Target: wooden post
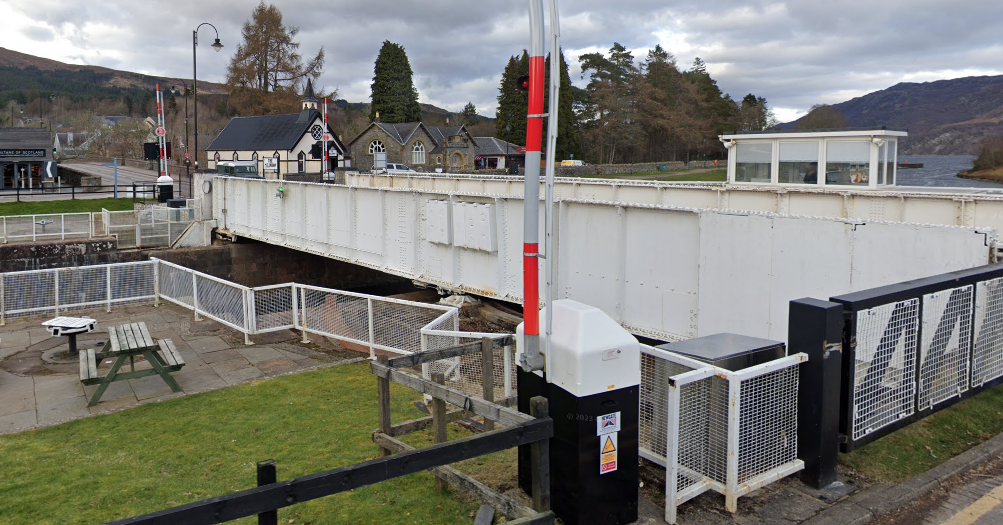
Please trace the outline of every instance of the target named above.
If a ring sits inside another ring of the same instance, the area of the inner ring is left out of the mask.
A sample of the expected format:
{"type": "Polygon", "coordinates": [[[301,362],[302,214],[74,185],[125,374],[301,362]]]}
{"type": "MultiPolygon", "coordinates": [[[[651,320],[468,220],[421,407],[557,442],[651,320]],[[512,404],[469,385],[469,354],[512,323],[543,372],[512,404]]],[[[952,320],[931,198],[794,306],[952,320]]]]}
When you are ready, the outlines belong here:
{"type": "MultiPolygon", "coordinates": [[[[531,469],[533,508],[538,512],[543,512],[551,510],[551,491],[549,439],[540,441],[531,444],[531,469]]],[[[549,417],[549,404],[547,398],[540,396],[530,399],[530,413],[534,418],[549,417]]]]}
{"type": "MultiPolygon", "coordinates": [[[[487,337],[483,337],[481,343],[482,351],[482,379],[483,397],[485,401],[494,402],[493,356],[493,340],[487,337]]],[[[485,432],[489,432],[494,430],[494,421],[485,418],[483,427],[485,432]]]]}
{"type": "MultiPolygon", "coordinates": [[[[436,398],[432,398],[431,408],[433,421],[433,439],[435,444],[443,443],[447,440],[446,433],[446,404],[443,400],[436,398]]],[[[431,380],[438,384],[445,384],[445,379],[444,374],[440,372],[436,372],[431,375],[431,380]]],[[[435,480],[436,491],[442,491],[447,487],[447,483],[441,478],[437,476],[435,480]]]]}
{"type": "MultiPolygon", "coordinates": [[[[391,431],[390,394],[390,383],[389,379],[377,376],[377,388],[379,411],[379,431],[384,434],[390,435],[391,431]]],[[[378,362],[386,366],[389,360],[387,356],[379,356],[378,362]]],[[[391,450],[387,448],[382,448],[382,455],[387,456],[391,455],[391,450]]]]}
{"type": "MultiPolygon", "coordinates": [[[[267,460],[257,463],[257,486],[260,487],[267,485],[276,483],[277,479],[276,470],[276,465],[274,460],[267,460]]],[[[278,521],[277,516],[277,510],[272,510],[258,514],[258,525],[277,525],[278,521]]]]}

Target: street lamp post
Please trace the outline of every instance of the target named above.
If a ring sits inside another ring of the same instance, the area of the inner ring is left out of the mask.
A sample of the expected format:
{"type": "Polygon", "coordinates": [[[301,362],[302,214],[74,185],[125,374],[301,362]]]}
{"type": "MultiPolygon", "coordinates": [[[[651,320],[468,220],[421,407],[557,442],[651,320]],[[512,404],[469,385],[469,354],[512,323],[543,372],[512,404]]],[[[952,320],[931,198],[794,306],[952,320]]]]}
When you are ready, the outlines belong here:
{"type": "MultiPolygon", "coordinates": [[[[184,89],[183,96],[185,100],[185,136],[183,145],[184,149],[184,161],[186,169],[186,174],[189,179],[189,198],[194,198],[193,189],[193,183],[192,176],[190,172],[190,166],[191,164],[188,145],[189,130],[188,123],[188,89],[186,84],[182,81],[184,89]]],[[[172,93],[176,95],[177,91],[176,88],[172,87],[172,93]]]]}
{"type": "Polygon", "coordinates": [[[207,22],[199,24],[193,32],[193,87],[194,109],[194,129],[195,163],[195,170],[198,171],[198,158],[199,154],[198,135],[198,121],[197,88],[197,59],[196,50],[198,43],[197,33],[199,29],[204,25],[208,25],[213,28],[216,35],[215,41],[211,46],[218,52],[222,49],[222,45],[218,36],[218,30],[210,23],[207,22]]]}

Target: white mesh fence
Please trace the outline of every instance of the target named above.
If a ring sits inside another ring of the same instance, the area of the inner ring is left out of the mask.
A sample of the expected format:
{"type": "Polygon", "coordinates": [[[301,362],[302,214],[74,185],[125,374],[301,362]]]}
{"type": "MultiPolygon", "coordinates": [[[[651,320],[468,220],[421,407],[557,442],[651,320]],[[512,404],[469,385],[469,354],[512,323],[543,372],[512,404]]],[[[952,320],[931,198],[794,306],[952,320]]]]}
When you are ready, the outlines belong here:
{"type": "Polygon", "coordinates": [[[960,395],[969,389],[969,367],[971,348],[971,332],[973,285],[923,295],[922,336],[917,406],[919,410],[931,408],[937,404],[960,395]]]}
{"type": "Polygon", "coordinates": [[[915,376],[917,356],[918,298],[884,305],[858,312],[856,334],[857,346],[855,350],[852,439],[856,439],[913,414],[915,410],[915,376]]]}
{"type": "Polygon", "coordinates": [[[796,459],[798,365],[808,359],[806,355],[798,354],[736,372],[710,366],[676,354],[642,345],[642,368],[639,445],[641,456],[667,467],[665,520],[674,524],[678,505],[710,489],[725,495],[727,510],[736,512],[737,498],[803,468],[803,463],[796,459]]]}
{"type": "MultiPolygon", "coordinates": [[[[421,373],[427,380],[434,373],[443,373],[447,386],[478,398],[484,398],[484,359],[481,352],[458,357],[425,363],[421,366],[421,373]]],[[[459,330],[459,310],[451,310],[444,313],[421,329],[422,351],[434,351],[470,343],[481,342],[485,337],[494,338],[512,335],[507,334],[463,332],[459,330]]],[[[499,401],[514,396],[517,385],[517,364],[515,360],[515,349],[513,345],[492,350],[491,376],[493,399],[499,401]]]]}
{"type": "Polygon", "coordinates": [[[71,213],[65,214],[10,216],[0,217],[0,242],[9,243],[59,240],[70,239],[85,239],[92,236],[92,213],[71,213]]]}
{"type": "Polygon", "coordinates": [[[0,274],[0,319],[32,315],[57,314],[64,311],[105,306],[110,309],[112,305],[131,303],[153,302],[156,298],[154,286],[155,263],[151,261],[7,273],[0,274]]]}
{"type": "Polygon", "coordinates": [[[297,304],[295,294],[295,286],[290,283],[281,285],[253,288],[254,310],[253,309],[255,333],[263,333],[296,327],[297,304]]]}
{"type": "MultiPolygon", "coordinates": [[[[356,349],[370,351],[381,350],[402,354],[420,352],[423,344],[421,328],[446,318],[450,327],[455,327],[458,311],[454,308],[294,284],[286,284],[252,289],[158,259],[150,261],[0,274],[0,323],[8,318],[31,315],[54,314],[71,309],[139,302],[152,302],[160,298],[192,310],[197,318],[201,315],[213,319],[245,334],[245,341],[249,343],[248,335],[295,328],[356,345],[356,349]]],[[[497,361],[508,363],[506,356],[501,355],[497,361]]],[[[498,377],[504,379],[505,373],[499,369],[498,377]]]]}
{"type": "Polygon", "coordinates": [[[299,314],[296,320],[296,327],[311,333],[333,338],[355,346],[358,350],[368,349],[373,356],[377,350],[403,354],[412,354],[422,350],[421,329],[447,312],[454,311],[454,308],[308,286],[295,285],[297,297],[296,303],[299,314]]]}
{"type": "Polygon", "coordinates": [[[980,282],[977,285],[975,309],[975,325],[974,330],[975,336],[972,361],[971,384],[973,388],[982,386],[988,382],[1003,376],[1003,277],[980,282]]]}

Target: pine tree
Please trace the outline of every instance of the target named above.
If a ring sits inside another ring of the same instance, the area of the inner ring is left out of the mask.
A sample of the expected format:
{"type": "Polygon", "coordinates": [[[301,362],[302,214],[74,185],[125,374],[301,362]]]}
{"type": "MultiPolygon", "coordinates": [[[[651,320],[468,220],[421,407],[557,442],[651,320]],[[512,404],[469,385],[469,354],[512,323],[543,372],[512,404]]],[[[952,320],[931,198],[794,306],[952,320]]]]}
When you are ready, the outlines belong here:
{"type": "MultiPolygon", "coordinates": [[[[556,159],[568,159],[573,157],[581,159],[582,145],[578,130],[577,116],[573,110],[575,99],[574,89],[571,83],[567,62],[564,57],[562,49],[560,57],[560,82],[557,113],[558,119],[558,133],[556,141],[556,159]]],[[[549,97],[550,91],[549,83],[550,61],[550,54],[547,55],[545,69],[547,76],[545,96],[546,100],[545,108],[548,113],[553,113],[550,107],[549,97]]]]}
{"type": "Polygon", "coordinates": [[[528,103],[528,94],[518,89],[516,84],[519,77],[529,75],[529,60],[528,53],[524,50],[520,58],[511,57],[503,72],[498,95],[498,107],[496,111],[495,136],[513,144],[524,145],[526,140],[526,134],[528,103]]]}
{"type": "Polygon", "coordinates": [[[417,122],[421,121],[421,111],[418,101],[418,93],[413,84],[413,73],[405,50],[401,45],[385,40],[375,63],[373,82],[371,88],[371,101],[370,120],[375,121],[378,112],[380,121],[390,123],[417,122]]]}
{"type": "Polygon", "coordinates": [[[477,111],[475,106],[472,102],[468,102],[464,107],[461,113],[462,124],[468,127],[473,125],[479,122],[480,120],[477,114],[477,111]]]}

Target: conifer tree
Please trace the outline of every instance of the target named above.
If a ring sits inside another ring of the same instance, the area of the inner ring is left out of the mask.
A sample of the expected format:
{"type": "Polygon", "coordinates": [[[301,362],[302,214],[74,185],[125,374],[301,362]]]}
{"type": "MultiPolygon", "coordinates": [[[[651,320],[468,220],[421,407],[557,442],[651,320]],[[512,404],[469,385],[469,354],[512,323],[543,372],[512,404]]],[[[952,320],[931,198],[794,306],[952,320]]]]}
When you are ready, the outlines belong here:
{"type": "Polygon", "coordinates": [[[496,114],[496,124],[495,136],[501,139],[517,145],[524,145],[526,140],[526,133],[528,102],[528,93],[519,90],[516,84],[518,79],[529,74],[529,60],[528,53],[524,50],[520,58],[510,57],[509,61],[504,70],[500,84],[496,114]]]}
{"type": "Polygon", "coordinates": [[[421,111],[418,101],[418,93],[413,84],[413,73],[405,50],[401,45],[385,40],[375,63],[373,82],[371,88],[371,103],[370,120],[375,121],[378,112],[380,121],[390,123],[417,122],[421,121],[421,111]]]}
{"type": "Polygon", "coordinates": [[[468,102],[464,107],[461,113],[462,124],[469,127],[475,124],[480,120],[477,115],[477,110],[475,106],[472,102],[468,102]]]}

